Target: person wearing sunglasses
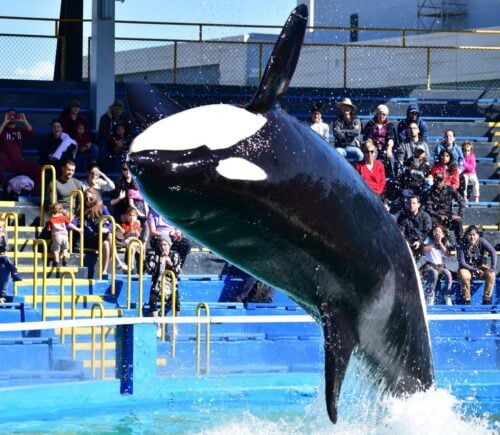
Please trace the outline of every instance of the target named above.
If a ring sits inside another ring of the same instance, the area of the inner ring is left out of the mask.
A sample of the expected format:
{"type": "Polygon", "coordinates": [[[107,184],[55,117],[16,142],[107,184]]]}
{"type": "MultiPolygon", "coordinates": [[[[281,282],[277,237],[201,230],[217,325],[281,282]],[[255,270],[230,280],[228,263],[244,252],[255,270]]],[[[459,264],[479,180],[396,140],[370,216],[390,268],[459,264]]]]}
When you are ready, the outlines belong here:
{"type": "Polygon", "coordinates": [[[367,139],[363,146],[363,153],[364,157],[362,161],[356,164],[355,168],[371,189],[379,196],[383,199],[386,183],[386,175],[384,166],[381,161],[377,160],[377,148],[371,139],[367,139]]]}

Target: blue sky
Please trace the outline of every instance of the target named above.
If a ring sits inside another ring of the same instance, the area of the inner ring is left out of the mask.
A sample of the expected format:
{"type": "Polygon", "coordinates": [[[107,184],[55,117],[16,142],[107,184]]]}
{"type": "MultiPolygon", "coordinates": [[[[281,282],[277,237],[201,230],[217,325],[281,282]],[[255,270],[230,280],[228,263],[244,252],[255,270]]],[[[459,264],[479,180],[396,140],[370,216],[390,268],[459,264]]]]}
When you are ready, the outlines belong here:
{"type": "MultiPolygon", "coordinates": [[[[126,0],[115,4],[117,20],[157,21],[170,22],[271,25],[282,26],[291,11],[297,4],[297,0],[126,0]]],[[[0,63],[0,78],[19,78],[50,79],[52,75],[55,40],[42,38],[0,37],[0,51],[5,54],[4,59],[16,59],[0,63]],[[27,53],[24,58],[19,53],[27,53]]],[[[59,18],[60,0],[19,0],[13,1],[1,0],[0,5],[0,16],[51,18],[59,18]]],[[[170,38],[196,38],[198,34],[195,26],[188,30],[182,27],[144,26],[121,25],[116,27],[116,36],[170,38]]],[[[16,20],[0,20],[1,33],[16,34],[54,35],[54,22],[43,22],[16,20]]],[[[228,28],[219,33],[216,29],[207,30],[206,37],[214,38],[224,36],[230,36],[244,33],[246,29],[228,28]]],[[[84,0],[84,18],[91,18],[92,0],[84,0]]],[[[84,36],[90,36],[90,23],[84,27],[84,36]]],[[[278,33],[278,30],[264,30],[268,33],[278,33]]]]}

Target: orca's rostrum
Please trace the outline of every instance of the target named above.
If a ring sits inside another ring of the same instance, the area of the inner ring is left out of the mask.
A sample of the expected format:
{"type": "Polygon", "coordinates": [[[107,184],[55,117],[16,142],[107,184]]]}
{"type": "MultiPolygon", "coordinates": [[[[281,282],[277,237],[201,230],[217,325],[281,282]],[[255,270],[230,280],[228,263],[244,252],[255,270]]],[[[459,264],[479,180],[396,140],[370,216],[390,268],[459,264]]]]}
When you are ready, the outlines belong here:
{"type": "MultiPolygon", "coordinates": [[[[421,285],[412,256],[402,235],[381,202],[348,163],[316,133],[281,110],[273,108],[278,98],[284,94],[295,70],[307,23],[307,7],[301,4],[291,13],[276,44],[256,95],[246,108],[220,104],[204,106],[182,111],[172,108],[172,115],[153,124],[134,140],[128,161],[148,200],[175,225],[222,257],[272,286],[282,289],[317,319],[324,330],[326,394],[327,409],[331,420],[336,423],[339,392],[351,354],[355,349],[368,362],[375,376],[393,395],[409,394],[429,388],[434,382],[431,352],[421,285]]],[[[146,107],[171,107],[160,93],[136,91],[146,86],[130,84],[127,92],[132,112],[140,112],[146,107]]],[[[142,113],[142,119],[154,118],[155,114],[142,113]]]]}

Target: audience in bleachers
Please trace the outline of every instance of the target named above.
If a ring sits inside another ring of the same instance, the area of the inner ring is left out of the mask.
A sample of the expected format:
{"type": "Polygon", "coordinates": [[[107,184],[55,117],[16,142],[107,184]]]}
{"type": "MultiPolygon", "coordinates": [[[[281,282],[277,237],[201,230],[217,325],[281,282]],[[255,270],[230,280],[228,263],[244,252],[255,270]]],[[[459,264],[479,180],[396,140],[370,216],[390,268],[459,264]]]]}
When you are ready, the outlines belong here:
{"type": "Polygon", "coordinates": [[[137,211],[138,218],[142,227],[141,240],[145,243],[147,242],[149,231],[147,227],[147,219],[149,212],[149,206],[143,197],[138,186],[135,182],[134,185],[127,191],[127,195],[129,202],[129,206],[133,208],[137,211]]]}
{"type": "Polygon", "coordinates": [[[461,148],[455,141],[455,133],[452,129],[445,130],[443,141],[438,144],[435,149],[434,154],[434,160],[435,162],[439,161],[439,156],[443,150],[447,150],[451,152],[453,156],[454,162],[458,167],[460,174],[463,170],[463,166],[464,156],[461,148]]]}
{"type": "Polygon", "coordinates": [[[323,121],[322,116],[322,109],[320,105],[316,105],[318,106],[313,107],[311,111],[311,126],[310,124],[311,129],[321,136],[324,139],[329,143],[329,128],[328,124],[323,121]]]}
{"type": "MultiPolygon", "coordinates": [[[[81,181],[73,177],[74,176],[76,165],[73,160],[67,160],[61,165],[60,174],[56,180],[56,198],[57,202],[61,203],[64,209],[69,210],[69,200],[72,191],[77,190],[84,191],[81,181]]],[[[52,181],[50,181],[48,188],[48,196],[52,195],[52,181]]]]}
{"type": "Polygon", "coordinates": [[[57,168],[59,168],[61,163],[68,159],[75,160],[77,146],[76,141],[69,136],[63,129],[59,119],[53,119],[51,123],[51,132],[49,133],[41,140],[39,150],[39,163],[42,165],[52,164],[57,168]]]}
{"type": "Polygon", "coordinates": [[[113,216],[117,222],[122,222],[122,218],[125,213],[126,209],[130,206],[128,195],[128,191],[136,186],[136,184],[132,177],[132,175],[126,163],[121,164],[121,175],[115,182],[115,189],[111,196],[110,203],[113,208],[113,216]]]}
{"type": "Polygon", "coordinates": [[[24,142],[35,134],[35,130],[29,122],[24,113],[17,113],[15,109],[10,109],[5,112],[3,121],[0,126],[0,183],[4,183],[6,172],[11,172],[17,175],[25,175],[31,178],[34,182],[37,188],[40,186],[41,168],[38,164],[24,159],[23,154],[23,148],[24,142]]]}
{"type": "MultiPolygon", "coordinates": [[[[417,103],[411,103],[408,105],[406,118],[402,120],[398,123],[397,128],[398,142],[401,144],[410,141],[411,139],[409,128],[410,124],[414,123],[418,126],[420,138],[422,142],[428,142],[428,127],[426,123],[420,117],[420,111],[419,107],[417,103]]],[[[430,156],[430,155],[427,149],[427,155],[430,156]]]]}
{"type": "Polygon", "coordinates": [[[474,154],[473,144],[469,141],[462,142],[462,149],[464,156],[464,160],[463,164],[464,168],[463,174],[465,183],[464,186],[464,197],[467,201],[469,197],[468,190],[471,186],[472,194],[472,200],[475,202],[479,202],[480,195],[480,191],[479,182],[476,171],[476,158],[474,154]]]}
{"type": "Polygon", "coordinates": [[[81,182],[84,191],[90,187],[94,188],[98,195],[98,199],[101,204],[103,203],[103,193],[108,192],[114,191],[115,187],[115,183],[104,173],[100,169],[94,161],[89,168],[87,174],[87,178],[81,182]]]}
{"type": "Polygon", "coordinates": [[[63,207],[61,203],[57,202],[51,205],[50,210],[50,216],[47,223],[47,227],[51,232],[51,240],[52,240],[50,249],[54,256],[53,266],[58,268],[60,264],[59,261],[61,257],[63,267],[64,265],[65,267],[69,258],[69,242],[68,229],[79,232],[83,231],[72,223],[71,223],[67,212],[63,207]]]}
{"type": "Polygon", "coordinates": [[[440,153],[438,159],[434,164],[431,170],[430,175],[433,179],[437,174],[441,174],[444,178],[444,184],[450,186],[457,190],[459,189],[460,185],[459,171],[457,166],[454,161],[454,157],[452,153],[447,149],[443,149],[440,153]]]}
{"type": "Polygon", "coordinates": [[[8,289],[11,277],[13,282],[21,281],[22,279],[16,267],[10,259],[10,258],[5,255],[7,248],[5,244],[0,243],[0,303],[4,303],[9,302],[10,298],[8,294],[8,289]]]}
{"type": "Polygon", "coordinates": [[[396,149],[395,166],[396,175],[398,176],[402,173],[405,163],[411,158],[415,156],[417,150],[423,150],[427,159],[430,155],[430,150],[426,141],[421,138],[419,125],[414,122],[409,122],[407,128],[407,134],[402,142],[399,143],[396,149]]]}
{"type": "MultiPolygon", "coordinates": [[[[125,213],[125,221],[123,222],[117,223],[116,230],[116,240],[117,248],[127,248],[132,239],[140,237],[142,231],[140,222],[138,219],[138,211],[133,207],[129,207],[125,213]]],[[[136,242],[130,247],[131,252],[130,252],[132,263],[127,265],[131,271],[135,268],[135,257],[138,250],[136,242]]]]}
{"type": "Polygon", "coordinates": [[[113,127],[107,141],[107,152],[109,160],[109,167],[111,171],[115,172],[119,171],[119,169],[124,162],[132,140],[132,137],[127,135],[125,127],[123,124],[115,124],[113,127]]]}
{"type": "Polygon", "coordinates": [[[425,210],[431,217],[433,224],[440,223],[446,228],[454,231],[456,244],[460,243],[463,234],[462,221],[464,210],[464,201],[461,195],[451,185],[446,185],[443,174],[437,173],[434,177],[433,185],[429,190],[425,192],[422,202],[425,210]],[[454,212],[453,207],[455,204],[458,208],[457,212],[454,212]]]}
{"type": "Polygon", "coordinates": [[[132,119],[125,112],[125,106],[123,101],[117,99],[110,105],[108,110],[100,118],[98,129],[98,137],[99,153],[102,167],[106,170],[109,168],[110,163],[109,154],[107,153],[108,149],[109,138],[113,133],[116,125],[122,125],[125,130],[124,137],[129,138],[134,137],[135,129],[132,119]]]}
{"type": "Polygon", "coordinates": [[[384,163],[385,171],[388,177],[394,178],[394,154],[397,138],[396,129],[393,123],[388,119],[389,109],[386,105],[382,104],[377,107],[374,117],[364,126],[363,135],[365,140],[370,139],[372,140],[378,151],[377,159],[382,161],[384,163]]]}
{"type": "Polygon", "coordinates": [[[400,170],[401,172],[397,180],[397,186],[398,190],[403,197],[414,195],[422,196],[425,190],[432,184],[428,178],[431,171],[431,168],[427,158],[425,149],[423,145],[421,143],[415,147],[414,156],[406,160],[403,166],[400,170]]]}
{"type": "Polygon", "coordinates": [[[480,236],[478,228],[473,224],[466,229],[464,237],[458,247],[458,277],[460,282],[463,300],[465,304],[470,304],[471,296],[471,279],[477,279],[484,280],[485,284],[482,303],[487,305],[491,304],[492,300],[493,287],[495,282],[495,274],[497,262],[497,254],[495,250],[487,240],[480,236]],[[490,256],[490,265],[486,263],[486,255],[490,256]]]}
{"type": "Polygon", "coordinates": [[[364,159],[356,164],[355,168],[373,191],[382,198],[384,194],[386,183],[386,175],[384,165],[377,158],[378,150],[371,139],[367,139],[364,144],[363,149],[364,159]]]}
{"type": "Polygon", "coordinates": [[[76,168],[78,172],[86,172],[91,164],[98,161],[99,153],[99,148],[92,140],[92,136],[90,131],[83,123],[78,123],[76,126],[76,131],[72,137],[76,142],[77,146],[76,157],[76,168]]]}
{"type": "Polygon", "coordinates": [[[337,118],[333,124],[334,146],[341,155],[345,157],[350,161],[355,163],[361,161],[363,158],[363,153],[361,149],[361,122],[355,113],[356,108],[349,98],[345,98],[340,102],[336,103],[339,108],[339,113],[337,118]]]}
{"type": "Polygon", "coordinates": [[[405,201],[405,208],[399,215],[397,219],[397,223],[409,245],[414,256],[417,260],[422,254],[422,250],[424,241],[429,234],[432,228],[432,223],[430,215],[423,210],[420,209],[421,206],[419,197],[415,195],[411,195],[405,201]]]}
{"type": "Polygon", "coordinates": [[[448,235],[444,226],[438,223],[433,225],[431,234],[424,240],[423,249],[426,262],[421,269],[424,281],[423,284],[425,298],[428,305],[434,305],[436,292],[441,276],[446,280],[445,296],[445,301],[446,305],[452,305],[451,295],[452,279],[451,271],[446,267],[446,258],[451,256],[451,252],[448,241],[448,235]]]}
{"type": "Polygon", "coordinates": [[[78,126],[83,124],[85,131],[90,132],[90,128],[89,124],[87,120],[80,112],[80,104],[78,100],[74,100],[69,102],[62,112],[59,119],[63,130],[65,132],[72,138],[76,139],[78,131],[78,126]]]}
{"type": "MultiPolygon", "coordinates": [[[[171,241],[169,236],[165,233],[161,235],[159,243],[159,249],[150,260],[151,263],[148,268],[152,271],[152,278],[149,301],[150,310],[152,317],[158,317],[158,304],[161,300],[162,279],[165,270],[170,270],[178,277],[181,267],[179,254],[171,249],[171,241]]],[[[170,276],[164,276],[164,294],[165,302],[172,304],[173,285],[170,276]]],[[[178,290],[178,285],[175,288],[175,306],[169,308],[174,310],[177,316],[180,312],[180,300],[178,290]]],[[[160,325],[157,325],[157,336],[161,337],[161,330],[160,325]]]]}

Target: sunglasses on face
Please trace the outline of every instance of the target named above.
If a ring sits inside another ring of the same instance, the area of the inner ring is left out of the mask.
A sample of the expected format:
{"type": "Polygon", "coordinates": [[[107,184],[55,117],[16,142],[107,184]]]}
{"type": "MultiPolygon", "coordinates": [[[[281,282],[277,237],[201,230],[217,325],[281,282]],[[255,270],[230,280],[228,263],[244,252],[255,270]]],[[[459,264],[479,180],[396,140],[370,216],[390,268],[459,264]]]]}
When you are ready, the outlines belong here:
{"type": "Polygon", "coordinates": [[[376,151],[374,150],[367,150],[363,152],[366,154],[375,154],[376,151]]]}

